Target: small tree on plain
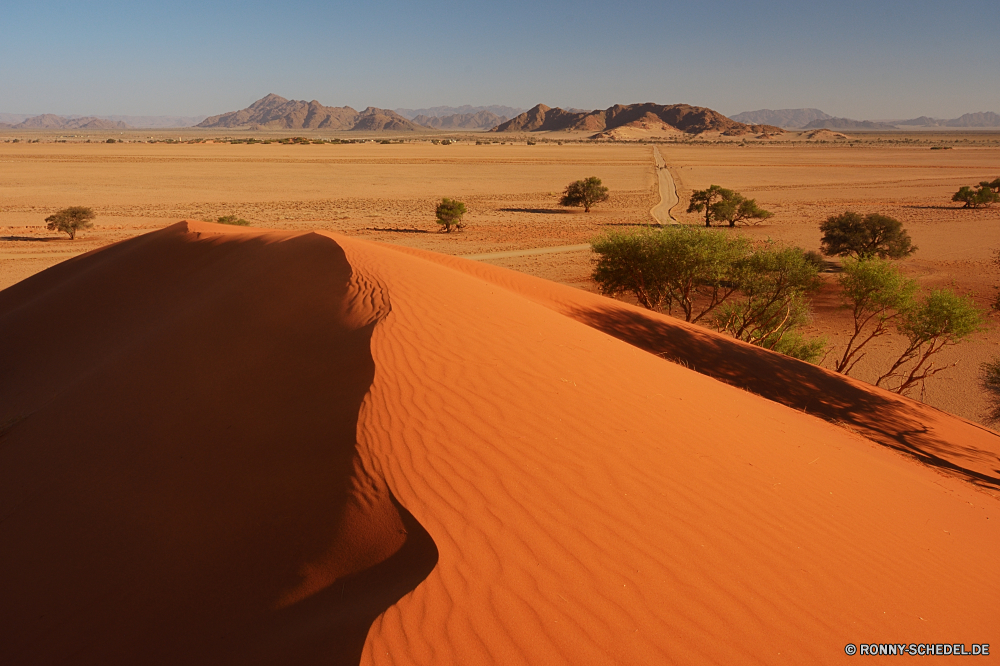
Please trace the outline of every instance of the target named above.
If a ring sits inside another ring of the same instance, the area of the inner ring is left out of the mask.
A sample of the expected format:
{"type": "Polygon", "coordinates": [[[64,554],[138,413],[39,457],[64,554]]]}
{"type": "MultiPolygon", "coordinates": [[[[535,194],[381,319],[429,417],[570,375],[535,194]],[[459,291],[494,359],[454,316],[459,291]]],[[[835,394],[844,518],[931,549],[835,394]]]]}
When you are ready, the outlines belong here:
{"type": "MultiPolygon", "coordinates": [[[[982,181],[976,189],[968,186],[961,187],[952,197],[952,201],[964,203],[963,208],[978,208],[982,206],[989,206],[994,203],[1000,201],[1000,193],[992,189],[993,183],[986,181],[982,181]]],[[[1000,178],[996,184],[1000,185],[1000,178]]]]}
{"type": "Polygon", "coordinates": [[[710,227],[713,216],[712,205],[717,202],[732,197],[736,194],[734,191],[723,188],[717,185],[712,185],[705,190],[696,191],[692,193],[687,211],[688,213],[705,211],[705,226],[710,227]]]}
{"type": "Polygon", "coordinates": [[[450,233],[453,227],[460,231],[464,226],[462,218],[466,212],[465,204],[459,201],[447,198],[443,198],[436,208],[436,214],[437,222],[444,227],[445,232],[450,233]]]}
{"type": "Polygon", "coordinates": [[[848,211],[842,214],[830,217],[819,226],[823,234],[821,242],[821,251],[828,256],[852,256],[856,258],[868,258],[873,257],[899,259],[910,255],[917,250],[900,222],[890,217],[873,213],[862,217],[859,213],[848,211]]]}
{"type": "Polygon", "coordinates": [[[960,295],[948,289],[933,290],[920,302],[905,312],[897,324],[897,330],[908,339],[906,348],[886,373],[877,378],[876,385],[901,394],[923,387],[926,379],[951,366],[935,367],[932,359],[946,347],[957,344],[970,335],[985,328],[985,315],[969,297],[960,295]]]}
{"type": "Polygon", "coordinates": [[[606,201],[609,197],[609,188],[603,185],[600,178],[593,176],[582,180],[575,181],[567,186],[559,203],[563,206],[583,206],[587,214],[591,207],[598,203],[606,201]]]}
{"type": "Polygon", "coordinates": [[[763,209],[758,206],[755,199],[747,199],[734,191],[731,196],[727,197],[709,206],[711,216],[714,220],[727,223],[730,228],[735,227],[738,222],[751,222],[758,223],[773,216],[771,212],[763,209]]]}
{"type": "Polygon", "coordinates": [[[864,349],[870,342],[891,332],[891,326],[899,321],[906,312],[913,307],[916,282],[905,277],[897,267],[887,260],[875,257],[862,260],[846,259],[843,264],[843,271],[839,277],[843,307],[852,310],[854,322],[854,330],[842,355],[835,365],[835,371],[847,375],[866,355],[864,349]]]}
{"type": "Polygon", "coordinates": [[[63,209],[52,215],[44,219],[47,224],[47,229],[67,233],[72,241],[75,237],[78,231],[90,229],[94,226],[92,220],[97,216],[90,207],[75,206],[63,209]]]}

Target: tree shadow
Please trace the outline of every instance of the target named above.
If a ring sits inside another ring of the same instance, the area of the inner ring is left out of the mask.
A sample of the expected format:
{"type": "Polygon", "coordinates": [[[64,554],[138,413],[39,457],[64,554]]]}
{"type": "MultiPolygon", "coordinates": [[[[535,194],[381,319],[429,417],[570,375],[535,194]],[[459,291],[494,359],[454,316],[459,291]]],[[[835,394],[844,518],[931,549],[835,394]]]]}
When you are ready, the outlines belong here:
{"type": "Polygon", "coordinates": [[[0,241],[27,242],[40,242],[44,243],[49,242],[67,241],[71,240],[66,238],[50,237],[40,238],[36,237],[14,236],[6,236],[0,237],[0,241]]]}
{"type": "Polygon", "coordinates": [[[572,214],[575,212],[573,211],[558,209],[536,208],[519,208],[509,207],[507,208],[500,208],[499,211],[506,212],[531,213],[538,214],[550,214],[561,215],[572,214]]]}
{"type": "Polygon", "coordinates": [[[404,228],[383,228],[369,227],[362,229],[368,231],[386,232],[403,233],[431,233],[430,231],[422,229],[404,228]]]}
{"type": "MultiPolygon", "coordinates": [[[[912,456],[924,463],[981,486],[1000,490],[1000,461],[994,451],[961,445],[943,438],[924,422],[931,408],[903,399],[874,387],[802,361],[729,339],[706,330],[660,315],[611,306],[600,308],[582,308],[569,313],[573,318],[646,351],[708,376],[855,431],[871,440],[912,456]]],[[[978,429],[987,437],[984,429],[956,418],[956,422],[978,429]]]]}

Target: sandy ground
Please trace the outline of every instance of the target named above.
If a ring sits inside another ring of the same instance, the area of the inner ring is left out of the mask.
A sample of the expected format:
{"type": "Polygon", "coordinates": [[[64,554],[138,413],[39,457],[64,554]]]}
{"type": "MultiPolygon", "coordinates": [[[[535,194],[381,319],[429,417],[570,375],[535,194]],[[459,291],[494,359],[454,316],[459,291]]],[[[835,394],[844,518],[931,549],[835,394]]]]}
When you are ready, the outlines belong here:
{"type": "MultiPolygon", "coordinates": [[[[474,135],[453,146],[433,145],[426,141],[392,145],[66,144],[0,144],[0,287],[7,286],[76,254],[158,228],[184,218],[207,219],[234,213],[261,227],[280,229],[319,229],[449,254],[472,255],[530,248],[579,245],[608,229],[645,223],[660,200],[652,146],[611,144],[476,145],[474,135]],[[611,188],[612,200],[587,214],[558,207],[558,196],[569,181],[596,174],[611,188]],[[99,214],[95,229],[72,241],[43,229],[43,217],[67,205],[91,205],[99,214]],[[465,232],[440,235],[433,219],[434,202],[441,196],[459,197],[469,206],[465,232]]],[[[740,190],[777,214],[766,224],[739,232],[818,250],[820,221],[848,209],[889,214],[903,221],[920,250],[902,265],[926,287],[946,285],[974,293],[984,306],[991,300],[1000,272],[989,260],[1000,245],[1000,208],[971,211],[956,209],[949,196],[960,186],[1000,175],[1000,151],[992,134],[956,139],[924,133],[918,139],[960,142],[951,150],[930,150],[928,145],[889,144],[869,135],[853,145],[789,143],[793,136],[767,145],[713,144],[660,144],[681,201],[672,211],[681,221],[696,223],[696,216],[683,213],[690,192],[715,183],[740,190]]],[[[942,355],[944,363],[959,363],[928,382],[924,401],[976,421],[987,407],[976,380],[980,363],[1000,353],[1000,335],[995,328],[942,355]]],[[[491,263],[593,291],[589,251],[486,259],[491,263]]],[[[831,339],[829,367],[850,326],[832,285],[814,300],[816,316],[810,332],[831,339]]],[[[902,341],[888,338],[857,376],[873,380],[876,366],[889,358],[902,341]]],[[[479,135],[478,139],[501,140],[498,135],[479,135]]]]}
{"type": "Polygon", "coordinates": [[[0,347],[18,352],[0,357],[0,660],[12,664],[415,664],[430,665],[840,664],[847,643],[997,643],[999,477],[994,469],[1000,436],[955,417],[824,370],[631,305],[486,264],[327,232],[263,231],[189,221],[73,259],[0,292],[0,347]]]}

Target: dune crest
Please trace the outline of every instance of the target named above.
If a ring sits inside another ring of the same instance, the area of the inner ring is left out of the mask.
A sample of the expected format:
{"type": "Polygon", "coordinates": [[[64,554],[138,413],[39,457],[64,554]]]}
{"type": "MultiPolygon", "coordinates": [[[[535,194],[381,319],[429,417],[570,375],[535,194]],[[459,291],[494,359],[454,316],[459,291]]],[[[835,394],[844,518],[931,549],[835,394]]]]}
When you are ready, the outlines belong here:
{"type": "MultiPolygon", "coordinates": [[[[754,379],[777,399],[802,377],[819,404],[830,391],[836,409],[864,389],[747,346],[652,315],[641,319],[624,304],[474,262],[320,233],[269,232],[184,222],[68,261],[0,293],[0,343],[19,354],[0,360],[0,541],[0,662],[25,663],[571,664],[840,662],[845,643],[865,640],[988,641],[997,624],[987,611],[1000,591],[993,555],[1000,543],[996,497],[828,422],[645,352],[702,354],[722,378],[754,379]],[[78,331],[75,349],[59,345],[65,330],[78,331]]],[[[946,451],[975,448],[986,460],[999,438],[940,412],[927,430],[946,451]]],[[[865,408],[875,433],[879,402],[865,408]]]]}

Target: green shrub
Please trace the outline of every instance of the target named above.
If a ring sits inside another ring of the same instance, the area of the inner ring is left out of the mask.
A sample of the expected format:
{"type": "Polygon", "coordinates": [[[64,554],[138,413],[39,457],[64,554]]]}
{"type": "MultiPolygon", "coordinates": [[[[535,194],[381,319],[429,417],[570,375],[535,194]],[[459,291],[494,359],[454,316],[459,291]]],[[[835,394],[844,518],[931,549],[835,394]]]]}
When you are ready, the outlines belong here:
{"type": "Polygon", "coordinates": [[[249,226],[250,224],[246,219],[239,218],[235,215],[219,216],[216,221],[217,223],[238,226],[249,226]]]}
{"type": "Polygon", "coordinates": [[[437,222],[444,227],[443,231],[450,233],[453,226],[458,230],[464,229],[464,224],[462,218],[466,212],[465,204],[457,200],[447,198],[443,198],[436,208],[436,214],[437,222]]]}

